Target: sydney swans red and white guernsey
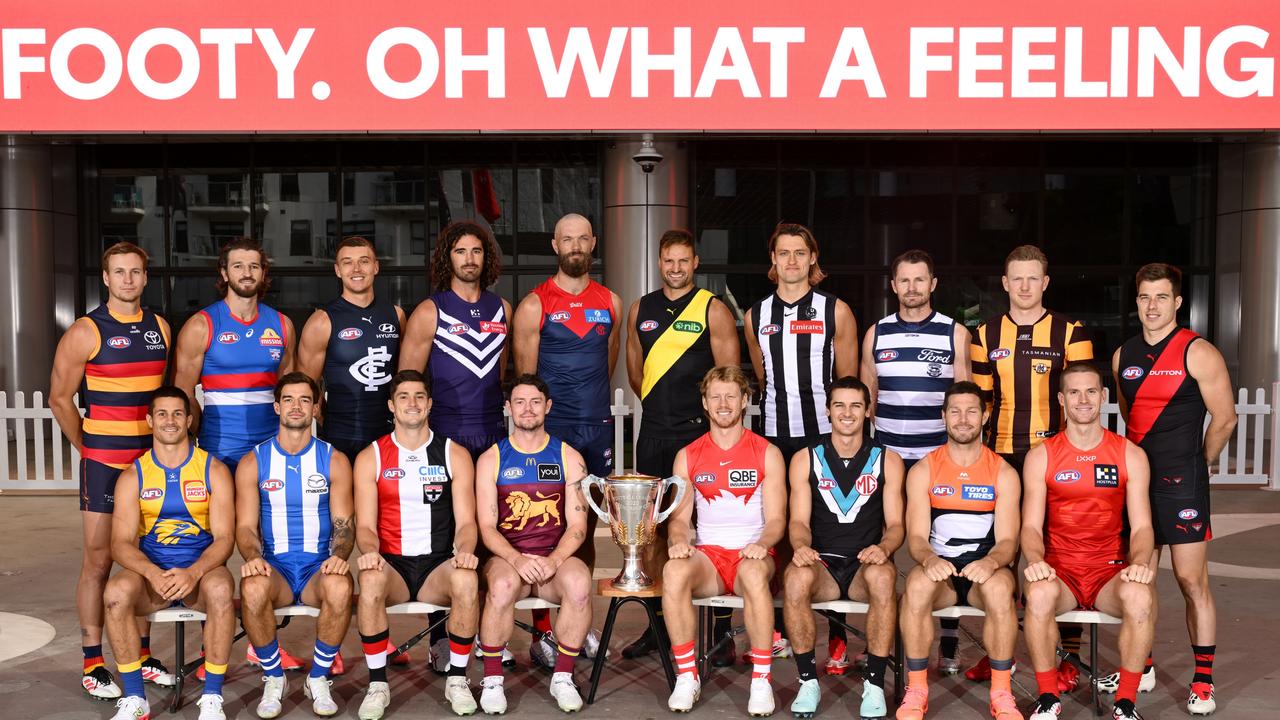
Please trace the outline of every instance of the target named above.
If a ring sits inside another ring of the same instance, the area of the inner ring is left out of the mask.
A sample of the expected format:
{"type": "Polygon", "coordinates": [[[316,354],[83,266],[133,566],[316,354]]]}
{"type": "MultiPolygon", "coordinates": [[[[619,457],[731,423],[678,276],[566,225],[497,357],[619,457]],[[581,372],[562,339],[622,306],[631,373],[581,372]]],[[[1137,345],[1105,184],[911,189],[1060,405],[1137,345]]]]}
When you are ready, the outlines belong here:
{"type": "Polygon", "coordinates": [[[394,433],[382,437],[374,444],[379,507],[378,528],[380,552],[405,556],[418,556],[436,553],[453,553],[454,519],[451,490],[450,440],[434,431],[425,445],[416,449],[407,449],[396,441],[394,433]]]}
{"type": "Polygon", "coordinates": [[[763,485],[765,478],[766,454],[770,445],[765,439],[749,430],[744,430],[742,438],[730,449],[719,448],[708,432],[685,448],[687,468],[695,492],[695,528],[697,544],[739,549],[758,540],[764,528],[763,485]]]}

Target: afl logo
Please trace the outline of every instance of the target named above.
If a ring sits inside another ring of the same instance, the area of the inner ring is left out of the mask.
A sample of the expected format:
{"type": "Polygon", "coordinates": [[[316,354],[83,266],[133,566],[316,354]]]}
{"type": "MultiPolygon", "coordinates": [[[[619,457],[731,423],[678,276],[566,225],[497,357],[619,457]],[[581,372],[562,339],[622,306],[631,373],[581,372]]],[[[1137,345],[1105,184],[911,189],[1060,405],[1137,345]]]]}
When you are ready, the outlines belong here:
{"type": "Polygon", "coordinates": [[[867,496],[874,494],[878,488],[878,482],[875,476],[871,474],[862,474],[855,482],[855,488],[860,495],[867,496]]]}
{"type": "Polygon", "coordinates": [[[392,333],[396,332],[396,326],[391,323],[383,323],[378,328],[379,332],[384,333],[392,333]]]}
{"type": "Polygon", "coordinates": [[[1178,518],[1185,520],[1190,520],[1194,519],[1198,517],[1198,511],[1194,509],[1189,508],[1181,510],[1178,514],[1178,518]]]}
{"type": "Polygon", "coordinates": [[[989,352],[989,361],[998,361],[1007,358],[1011,355],[1011,351],[1005,348],[998,348],[989,352]]]}
{"type": "Polygon", "coordinates": [[[898,355],[898,351],[889,349],[880,351],[877,355],[877,362],[888,362],[897,359],[898,355]]]}
{"type": "Polygon", "coordinates": [[[1055,474],[1054,479],[1055,482],[1066,484],[1073,483],[1081,479],[1081,474],[1075,470],[1064,470],[1055,474]]]}
{"type": "Polygon", "coordinates": [[[658,327],[658,322],[653,320],[647,320],[642,322],[639,326],[639,330],[646,332],[654,330],[658,327]]]}
{"type": "Polygon", "coordinates": [[[127,349],[131,344],[130,338],[123,336],[115,336],[108,339],[108,344],[111,348],[118,349],[127,349]]]}
{"type": "Polygon", "coordinates": [[[781,326],[777,324],[771,324],[760,327],[759,334],[766,336],[775,334],[781,331],[781,326]]]}
{"type": "Polygon", "coordinates": [[[464,323],[454,323],[448,329],[448,333],[452,335],[459,335],[467,333],[470,329],[469,326],[464,323]]]}
{"type": "Polygon", "coordinates": [[[567,311],[557,311],[548,316],[548,318],[551,322],[560,323],[564,323],[570,319],[570,313],[567,311]]]}
{"type": "Polygon", "coordinates": [[[512,467],[502,471],[502,478],[510,480],[517,479],[523,477],[524,473],[523,469],[519,467],[512,467]]]}
{"type": "Polygon", "coordinates": [[[955,494],[955,489],[950,486],[935,486],[931,491],[933,495],[940,497],[947,497],[955,494]]]}
{"type": "Polygon", "coordinates": [[[139,496],[141,500],[152,500],[161,498],[164,494],[163,490],[156,488],[148,488],[143,490],[142,490],[139,496]]]}
{"type": "Polygon", "coordinates": [[[1135,366],[1130,366],[1122,370],[1121,377],[1126,380],[1134,380],[1143,376],[1144,371],[1141,367],[1135,366]]]}
{"type": "Polygon", "coordinates": [[[339,339],[348,341],[357,339],[363,336],[363,331],[358,328],[352,327],[341,330],[338,335],[339,339]]]}
{"type": "Polygon", "coordinates": [[[819,478],[817,482],[817,488],[821,491],[828,491],[832,490],[836,487],[834,479],[824,478],[819,478]]]}
{"type": "Polygon", "coordinates": [[[277,479],[269,479],[262,482],[260,485],[261,490],[269,492],[278,491],[284,487],[284,481],[277,479]]]}
{"type": "Polygon", "coordinates": [[[403,468],[395,467],[393,468],[388,468],[382,472],[382,478],[385,480],[398,480],[404,478],[406,474],[403,468]]]}
{"type": "Polygon", "coordinates": [[[715,473],[703,472],[705,473],[700,473],[694,476],[694,482],[698,484],[713,483],[716,479],[715,473]]]}
{"type": "Polygon", "coordinates": [[[222,344],[234,344],[239,340],[239,336],[234,332],[222,332],[218,337],[218,342],[222,344]]]}

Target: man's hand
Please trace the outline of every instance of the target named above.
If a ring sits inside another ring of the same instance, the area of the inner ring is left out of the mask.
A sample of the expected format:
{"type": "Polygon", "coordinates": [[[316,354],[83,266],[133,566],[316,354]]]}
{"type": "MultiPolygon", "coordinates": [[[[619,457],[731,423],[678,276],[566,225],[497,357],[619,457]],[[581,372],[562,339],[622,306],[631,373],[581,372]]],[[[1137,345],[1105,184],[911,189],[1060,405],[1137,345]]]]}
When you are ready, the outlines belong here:
{"type": "Polygon", "coordinates": [[[523,581],[531,585],[542,583],[544,579],[542,574],[543,568],[541,564],[536,562],[544,558],[521,553],[521,555],[514,559],[511,563],[514,568],[523,581]]]}
{"type": "Polygon", "coordinates": [[[984,557],[967,564],[960,572],[961,576],[981,585],[994,574],[999,567],[996,562],[988,557],[984,557]]]}
{"type": "Polygon", "coordinates": [[[1056,570],[1044,560],[1031,563],[1024,569],[1024,576],[1028,582],[1034,582],[1054,579],[1056,576],[1056,570]]]}
{"type": "Polygon", "coordinates": [[[857,558],[863,565],[881,565],[888,561],[888,555],[879,544],[871,544],[858,553],[857,558]]]}
{"type": "Polygon", "coordinates": [[[350,571],[349,564],[345,559],[335,556],[331,556],[322,563],[320,570],[322,574],[341,575],[348,575],[350,571]]]}
{"type": "Polygon", "coordinates": [[[925,574],[931,581],[937,582],[941,582],[956,574],[954,565],[948,561],[934,555],[923,565],[925,574]]]}
{"type": "Polygon", "coordinates": [[[464,569],[475,570],[478,566],[478,560],[477,556],[471,553],[460,552],[455,554],[452,560],[452,567],[456,569],[464,569]]]}
{"type": "Polygon", "coordinates": [[[169,580],[168,591],[164,597],[168,600],[180,600],[191,594],[195,589],[199,581],[197,575],[188,568],[172,568],[164,572],[164,577],[169,580]]]}
{"type": "Polygon", "coordinates": [[[251,560],[246,561],[241,568],[241,579],[253,576],[261,576],[268,577],[272,574],[273,570],[268,562],[262,556],[251,560]]]}
{"type": "Polygon", "coordinates": [[[1130,564],[1119,573],[1121,579],[1126,581],[1144,584],[1149,584],[1154,580],[1155,574],[1154,570],[1148,566],[1143,564],[1130,564]]]}
{"type": "Polygon", "coordinates": [[[740,556],[745,559],[765,559],[768,554],[768,550],[763,546],[757,543],[751,543],[740,550],[740,556]]]}
{"type": "Polygon", "coordinates": [[[368,552],[359,556],[357,560],[357,566],[360,571],[380,571],[386,566],[386,562],[382,555],[378,552],[368,552]]]}
{"type": "Polygon", "coordinates": [[[694,553],[694,548],[687,543],[676,543],[669,546],[668,551],[668,559],[686,559],[692,557],[694,553]]]}
{"type": "Polygon", "coordinates": [[[164,571],[154,566],[146,575],[145,578],[154,591],[163,598],[168,596],[167,590],[171,583],[170,579],[164,571]]]}
{"type": "Polygon", "coordinates": [[[820,562],[820,555],[810,546],[803,546],[794,550],[792,562],[796,567],[809,567],[816,563],[820,562]]]}

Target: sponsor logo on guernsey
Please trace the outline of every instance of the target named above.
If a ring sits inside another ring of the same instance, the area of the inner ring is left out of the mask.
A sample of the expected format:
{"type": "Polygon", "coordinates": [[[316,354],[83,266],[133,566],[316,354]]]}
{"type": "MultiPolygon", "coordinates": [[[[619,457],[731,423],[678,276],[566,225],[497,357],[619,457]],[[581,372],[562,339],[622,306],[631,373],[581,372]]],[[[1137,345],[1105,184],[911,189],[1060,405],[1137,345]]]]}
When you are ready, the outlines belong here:
{"type": "Polygon", "coordinates": [[[164,491],[159,488],[148,488],[141,491],[139,496],[141,500],[154,500],[163,497],[164,491]]]}
{"type": "Polygon", "coordinates": [[[459,335],[467,333],[471,329],[466,323],[456,323],[449,326],[448,333],[452,335],[459,335]]]}
{"type": "Polygon", "coordinates": [[[789,330],[791,334],[823,334],[825,326],[824,321],[816,320],[794,320],[789,322],[789,330]]]}
{"type": "Polygon", "coordinates": [[[506,325],[504,322],[488,321],[480,321],[480,328],[482,333],[506,334],[506,325]]]}
{"type": "Polygon", "coordinates": [[[444,486],[439,484],[427,484],[423,486],[423,497],[424,503],[429,504],[435,503],[442,495],[444,490],[444,486]]]}
{"type": "Polygon", "coordinates": [[[567,311],[558,311],[548,315],[548,320],[555,323],[564,323],[570,319],[570,313],[567,311]]]}
{"type": "Polygon", "coordinates": [[[658,328],[659,325],[657,321],[651,320],[646,320],[641,322],[638,327],[640,331],[644,332],[648,332],[658,328]]]}
{"type": "Polygon", "coordinates": [[[715,473],[707,472],[699,473],[694,476],[693,480],[695,484],[699,484],[714,483],[716,479],[715,473]]]}
{"type": "Polygon", "coordinates": [[[306,481],[308,487],[313,489],[326,488],[328,484],[327,480],[323,475],[317,474],[311,474],[306,481]]]}
{"type": "MultiPolygon", "coordinates": [[[[149,346],[158,345],[162,342],[162,335],[158,332],[153,330],[151,331],[147,331],[144,335],[144,340],[149,346]]],[[[151,347],[150,347],[147,349],[156,349],[151,347]]]]}
{"type": "Polygon", "coordinates": [[[183,496],[185,500],[193,502],[202,502],[208,500],[208,490],[204,480],[190,480],[183,483],[183,496]]]}
{"type": "Polygon", "coordinates": [[[1057,472],[1054,477],[1054,481],[1058,483],[1067,484],[1076,482],[1081,479],[1081,473],[1076,470],[1072,469],[1057,472]]]}
{"type": "Polygon", "coordinates": [[[391,375],[385,368],[391,363],[392,357],[386,346],[369,347],[365,356],[352,363],[348,370],[349,374],[358,382],[364,386],[366,392],[373,392],[391,380],[391,375]]]}
{"type": "Polygon", "coordinates": [[[997,348],[989,352],[989,360],[995,362],[1007,358],[1011,355],[1011,351],[1006,348],[997,348]]]}
{"type": "Polygon", "coordinates": [[[419,467],[419,473],[420,477],[437,478],[444,478],[446,475],[446,471],[444,467],[437,465],[423,465],[419,467]]]}
{"type": "Polygon", "coordinates": [[[817,482],[817,488],[821,491],[829,491],[834,489],[836,485],[834,480],[829,478],[819,478],[817,482]]]}
{"type": "Polygon", "coordinates": [[[1183,370],[1170,369],[1166,370],[1153,370],[1148,373],[1149,376],[1154,377],[1180,377],[1184,375],[1183,370]]]}
{"type": "Polygon", "coordinates": [[[855,482],[854,486],[860,495],[867,496],[874,494],[878,488],[878,482],[876,477],[868,472],[859,476],[855,482]]]}
{"type": "Polygon", "coordinates": [[[603,309],[585,309],[584,314],[585,322],[608,325],[612,323],[611,313],[603,309]]]}
{"type": "Polygon", "coordinates": [[[948,485],[940,485],[932,488],[931,492],[934,496],[943,497],[948,497],[955,494],[955,489],[948,485]]]}
{"type": "Polygon", "coordinates": [[[112,349],[127,349],[131,344],[131,340],[125,336],[113,336],[106,342],[112,349]]]}
{"type": "Polygon", "coordinates": [[[769,324],[761,327],[758,334],[767,336],[775,334],[781,331],[781,326],[777,324],[769,324]]]}
{"type": "Polygon", "coordinates": [[[1095,487],[1104,488],[1119,488],[1119,479],[1118,466],[1114,465],[1095,465],[1095,487]]]}
{"type": "Polygon", "coordinates": [[[519,467],[511,467],[504,470],[501,475],[503,479],[511,480],[520,478],[524,476],[524,470],[519,467]]]}
{"type": "Polygon", "coordinates": [[[339,339],[349,341],[358,339],[363,336],[363,331],[359,328],[352,327],[341,330],[338,334],[339,339]]]}
{"type": "Polygon", "coordinates": [[[382,475],[382,479],[390,481],[400,480],[405,477],[406,473],[401,467],[393,467],[383,470],[382,475]]]}
{"type": "Polygon", "coordinates": [[[378,330],[380,333],[389,334],[398,334],[397,330],[395,325],[391,323],[383,323],[379,325],[378,330]]]}
{"type": "Polygon", "coordinates": [[[539,463],[537,466],[537,478],[539,482],[560,482],[563,478],[561,465],[553,463],[539,463]]]}
{"type": "Polygon", "coordinates": [[[261,490],[268,492],[278,491],[284,487],[284,481],[277,479],[268,479],[263,481],[260,485],[261,490]]]}
{"type": "Polygon", "coordinates": [[[259,341],[261,346],[270,347],[283,347],[284,343],[280,335],[270,328],[266,328],[262,333],[259,341]]]}
{"type": "Polygon", "coordinates": [[[1076,460],[1078,462],[1092,462],[1096,460],[1096,455],[1077,455],[1076,460]]]}
{"type": "Polygon", "coordinates": [[[1033,370],[1038,374],[1044,374],[1049,372],[1050,366],[1046,363],[1033,363],[1033,370]]]}
{"type": "Polygon", "coordinates": [[[1134,380],[1142,377],[1145,371],[1140,366],[1129,366],[1124,369],[1121,374],[1122,379],[1129,380],[1134,380]]]}
{"type": "Polygon", "coordinates": [[[691,333],[701,333],[705,327],[701,323],[694,321],[676,321],[672,327],[677,331],[691,333]]]}
{"type": "Polygon", "coordinates": [[[898,358],[899,354],[896,350],[889,349],[879,351],[876,357],[877,362],[887,362],[892,361],[898,358]]]}
{"type": "Polygon", "coordinates": [[[972,485],[966,484],[962,486],[962,498],[966,500],[987,501],[995,501],[995,491],[993,486],[985,485],[972,485]]]}
{"type": "Polygon", "coordinates": [[[1193,520],[1198,518],[1199,514],[1197,510],[1190,508],[1179,511],[1178,516],[1180,519],[1187,520],[1193,520]]]}
{"type": "Polygon", "coordinates": [[[239,341],[239,335],[234,332],[229,331],[221,333],[218,337],[218,342],[222,344],[233,344],[239,341]]]}
{"type": "Polygon", "coordinates": [[[949,364],[952,362],[952,354],[931,349],[923,349],[918,353],[917,360],[923,362],[949,364]]]}
{"type": "Polygon", "coordinates": [[[758,476],[758,471],[755,469],[730,469],[728,472],[728,486],[731,488],[748,488],[757,486],[758,476]]]}

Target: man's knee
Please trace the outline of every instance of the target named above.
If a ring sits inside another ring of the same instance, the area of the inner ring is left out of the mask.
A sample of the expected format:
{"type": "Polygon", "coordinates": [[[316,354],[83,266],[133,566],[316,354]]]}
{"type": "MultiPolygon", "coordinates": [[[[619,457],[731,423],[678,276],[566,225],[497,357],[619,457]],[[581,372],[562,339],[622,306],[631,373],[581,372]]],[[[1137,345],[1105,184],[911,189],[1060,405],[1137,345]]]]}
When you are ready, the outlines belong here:
{"type": "Polygon", "coordinates": [[[877,565],[867,565],[863,567],[863,578],[867,586],[869,596],[872,602],[892,602],[896,589],[896,582],[897,576],[896,569],[888,563],[877,565]]]}
{"type": "Polygon", "coordinates": [[[1027,614],[1035,615],[1055,615],[1056,606],[1060,597],[1060,588],[1056,580],[1043,580],[1029,583],[1024,586],[1024,595],[1027,614]]]}
{"type": "Polygon", "coordinates": [[[663,567],[663,581],[664,593],[685,594],[690,592],[691,583],[694,566],[690,559],[686,558],[670,559],[663,567]]]}
{"type": "Polygon", "coordinates": [[[1207,568],[1204,564],[1196,563],[1188,563],[1184,565],[1175,564],[1174,571],[1176,580],[1183,594],[1188,597],[1199,596],[1208,592],[1208,579],[1207,568]]]}
{"type": "Polygon", "coordinates": [[[454,568],[450,575],[450,592],[451,604],[455,606],[466,606],[478,604],[479,579],[477,574],[474,570],[454,568]]]}
{"type": "Polygon", "coordinates": [[[1144,621],[1149,619],[1154,605],[1154,591],[1150,585],[1132,582],[1123,582],[1118,589],[1118,596],[1123,614],[1125,619],[1144,621]]]}
{"type": "Polygon", "coordinates": [[[272,581],[270,576],[255,575],[242,578],[240,585],[240,592],[242,604],[249,611],[258,611],[271,605],[271,595],[272,581]]]}
{"type": "Polygon", "coordinates": [[[141,586],[134,577],[126,573],[121,573],[107,581],[103,594],[104,608],[108,614],[131,614],[136,601],[140,593],[141,586]]]}
{"type": "Polygon", "coordinates": [[[983,583],[977,586],[983,600],[984,612],[988,615],[1000,615],[1011,614],[1016,610],[1013,599],[1014,583],[1010,573],[998,571],[983,583]]]}
{"type": "Polygon", "coordinates": [[[234,594],[234,583],[229,573],[223,566],[208,573],[202,577],[199,585],[200,597],[204,600],[206,607],[231,607],[234,594]]]}
{"type": "Polygon", "coordinates": [[[346,574],[322,574],[320,578],[320,591],[322,602],[328,605],[349,605],[352,592],[352,584],[350,576],[346,574]]]}
{"type": "Polygon", "coordinates": [[[903,609],[914,612],[927,612],[931,611],[937,584],[921,571],[913,571],[908,576],[902,600],[903,609]]]}
{"type": "Polygon", "coordinates": [[[591,594],[591,575],[584,567],[581,572],[573,572],[567,575],[564,580],[561,602],[562,605],[580,610],[589,606],[591,594]]]}
{"type": "Polygon", "coordinates": [[[813,596],[813,588],[815,580],[815,573],[811,567],[800,567],[793,565],[789,565],[784,572],[783,594],[785,602],[789,604],[809,604],[813,596]]]}
{"type": "Polygon", "coordinates": [[[387,576],[385,570],[364,570],[359,573],[360,595],[360,605],[384,603],[387,590],[387,576]]]}
{"type": "Polygon", "coordinates": [[[513,605],[516,600],[516,595],[522,583],[518,575],[510,571],[501,571],[497,572],[490,572],[487,581],[487,603],[497,607],[504,607],[513,605]]]}

